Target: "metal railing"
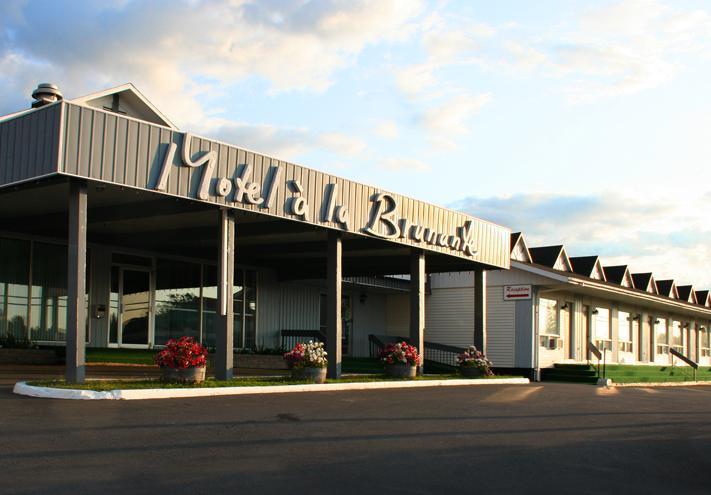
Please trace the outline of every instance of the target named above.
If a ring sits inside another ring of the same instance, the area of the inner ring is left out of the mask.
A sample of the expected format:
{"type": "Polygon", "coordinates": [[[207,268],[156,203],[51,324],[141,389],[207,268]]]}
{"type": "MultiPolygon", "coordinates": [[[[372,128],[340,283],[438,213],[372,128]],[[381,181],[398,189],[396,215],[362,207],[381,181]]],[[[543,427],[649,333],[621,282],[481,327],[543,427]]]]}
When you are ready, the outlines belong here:
{"type": "Polygon", "coordinates": [[[606,349],[600,350],[591,340],[588,344],[588,349],[590,354],[594,355],[597,359],[597,378],[600,379],[600,361],[603,361],[602,373],[602,377],[605,378],[606,374],[606,367],[605,363],[606,359],[606,349]]]}
{"type": "MultiPolygon", "coordinates": [[[[699,365],[698,363],[692,360],[678,351],[672,347],[670,350],[670,354],[675,357],[683,361],[690,366],[693,370],[693,378],[695,382],[697,378],[697,372],[699,365]]],[[[673,360],[672,365],[673,367],[673,360]]]]}
{"type": "Polygon", "coordinates": [[[298,343],[306,343],[309,341],[313,341],[326,343],[326,337],[320,330],[281,330],[280,335],[280,341],[282,349],[290,350],[298,343]]]}

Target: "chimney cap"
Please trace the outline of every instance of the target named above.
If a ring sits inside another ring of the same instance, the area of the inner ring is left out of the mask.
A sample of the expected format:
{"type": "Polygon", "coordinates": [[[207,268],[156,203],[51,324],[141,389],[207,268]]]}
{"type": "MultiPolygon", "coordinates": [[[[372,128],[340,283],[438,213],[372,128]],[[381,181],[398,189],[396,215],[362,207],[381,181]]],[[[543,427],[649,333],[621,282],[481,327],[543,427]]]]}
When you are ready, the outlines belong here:
{"type": "Polygon", "coordinates": [[[32,108],[36,108],[63,99],[63,95],[56,84],[48,83],[40,83],[36,89],[32,92],[32,96],[35,100],[32,104],[32,108]]]}

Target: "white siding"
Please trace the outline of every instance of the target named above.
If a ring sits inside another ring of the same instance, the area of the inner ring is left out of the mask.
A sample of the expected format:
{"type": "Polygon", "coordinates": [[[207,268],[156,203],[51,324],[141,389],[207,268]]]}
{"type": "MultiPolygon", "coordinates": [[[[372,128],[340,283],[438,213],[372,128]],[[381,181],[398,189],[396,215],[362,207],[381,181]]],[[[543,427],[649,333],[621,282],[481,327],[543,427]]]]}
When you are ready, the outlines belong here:
{"type": "Polygon", "coordinates": [[[387,335],[406,337],[409,336],[409,294],[388,294],[386,300],[386,317],[387,335]]]}
{"type": "Polygon", "coordinates": [[[458,272],[438,273],[430,275],[430,281],[432,290],[438,289],[451,288],[474,287],[474,281],[473,272],[468,271],[466,272],[458,272]]]}
{"type": "Polygon", "coordinates": [[[474,324],[474,287],[464,287],[461,288],[432,289],[432,294],[426,297],[426,324],[425,337],[426,341],[461,347],[465,347],[473,344],[474,324]]]}
{"type": "Polygon", "coordinates": [[[514,285],[520,284],[541,285],[549,284],[555,282],[550,279],[536,274],[513,268],[510,270],[495,270],[487,271],[487,286],[514,285]]]}
{"type": "Polygon", "coordinates": [[[360,302],[360,293],[354,292],[351,297],[352,301],[353,317],[352,355],[360,357],[367,357],[369,352],[368,339],[368,334],[374,334],[378,335],[387,334],[386,307],[386,295],[377,293],[368,293],[364,302],[360,302]]]}
{"type": "Polygon", "coordinates": [[[503,301],[503,286],[488,286],[487,291],[487,345],[486,354],[496,367],[515,367],[515,301],[503,301]]]}

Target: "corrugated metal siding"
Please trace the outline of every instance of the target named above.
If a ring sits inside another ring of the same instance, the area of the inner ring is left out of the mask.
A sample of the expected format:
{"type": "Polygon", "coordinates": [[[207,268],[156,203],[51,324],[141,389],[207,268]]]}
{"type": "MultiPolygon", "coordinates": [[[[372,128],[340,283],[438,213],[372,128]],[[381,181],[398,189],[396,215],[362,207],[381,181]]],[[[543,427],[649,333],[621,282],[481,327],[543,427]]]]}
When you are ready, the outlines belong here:
{"type": "Polygon", "coordinates": [[[55,104],[38,109],[0,123],[0,186],[6,185],[57,172],[57,163],[61,115],[61,104],[55,104]]]}
{"type": "Polygon", "coordinates": [[[473,344],[474,328],[474,287],[465,288],[457,288],[433,289],[431,295],[426,298],[426,322],[425,337],[426,341],[461,347],[466,347],[473,344]]]}
{"type": "Polygon", "coordinates": [[[515,345],[516,301],[503,301],[503,287],[487,287],[487,357],[498,367],[515,367],[515,345]]]}
{"type": "MultiPolygon", "coordinates": [[[[178,147],[165,193],[195,199],[204,167],[191,168],[181,165],[181,148],[184,135],[166,128],[99,110],[63,102],[65,109],[65,126],[63,162],[64,173],[151,190],[155,190],[169,143],[176,143],[178,147]]],[[[214,195],[214,183],[207,202],[299,220],[286,209],[291,199],[298,195],[286,186],[292,180],[299,181],[304,190],[303,196],[309,205],[308,223],[336,228],[337,224],[320,220],[328,184],[338,184],[338,203],[346,206],[350,213],[350,231],[364,236],[362,230],[368,223],[373,195],[385,191],[224,144],[193,136],[191,143],[191,155],[194,159],[209,151],[216,151],[217,159],[212,178],[233,178],[241,173],[245,164],[252,167],[251,178],[266,187],[270,183],[273,166],[280,166],[283,171],[273,206],[267,209],[264,205],[253,205],[231,202],[232,193],[227,198],[214,195]]],[[[482,221],[458,212],[451,211],[396,194],[391,194],[398,203],[398,216],[405,216],[412,222],[447,235],[454,235],[466,221],[472,221],[479,252],[471,257],[445,247],[430,245],[407,238],[402,238],[391,241],[495,266],[508,267],[510,233],[508,229],[482,221]]]]}

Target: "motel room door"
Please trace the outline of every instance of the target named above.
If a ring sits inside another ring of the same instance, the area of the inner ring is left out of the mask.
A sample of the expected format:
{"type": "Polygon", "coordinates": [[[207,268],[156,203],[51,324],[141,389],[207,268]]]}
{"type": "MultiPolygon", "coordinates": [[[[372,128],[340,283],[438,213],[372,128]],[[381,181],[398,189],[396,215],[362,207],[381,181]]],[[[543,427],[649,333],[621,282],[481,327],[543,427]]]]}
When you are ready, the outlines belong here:
{"type": "Polygon", "coordinates": [[[146,348],[152,343],[151,335],[152,309],[152,278],[150,269],[137,267],[113,266],[111,270],[111,278],[109,326],[109,345],[113,347],[146,348]]]}

